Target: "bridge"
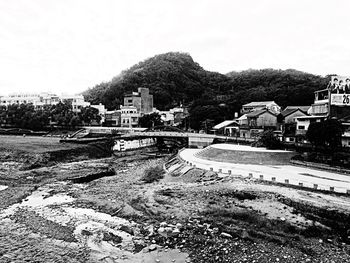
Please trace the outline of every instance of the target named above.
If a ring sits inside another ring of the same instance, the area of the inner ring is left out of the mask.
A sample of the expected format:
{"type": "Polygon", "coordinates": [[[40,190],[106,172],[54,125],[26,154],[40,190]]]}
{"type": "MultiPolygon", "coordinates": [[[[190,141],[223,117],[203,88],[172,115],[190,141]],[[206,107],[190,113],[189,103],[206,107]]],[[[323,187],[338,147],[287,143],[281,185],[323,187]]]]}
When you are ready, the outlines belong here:
{"type": "Polygon", "coordinates": [[[122,140],[134,140],[146,138],[150,138],[161,139],[169,141],[179,141],[181,145],[190,147],[201,148],[205,147],[215,142],[230,142],[243,143],[252,142],[255,140],[250,138],[234,137],[225,136],[210,134],[184,132],[183,130],[173,127],[159,126],[151,129],[137,128],[127,128],[105,127],[85,127],[68,138],[62,139],[61,142],[86,143],[99,141],[103,141],[107,139],[122,140]]]}
{"type": "Polygon", "coordinates": [[[191,133],[187,132],[167,131],[145,131],[141,132],[133,132],[122,135],[117,138],[128,140],[128,139],[147,138],[161,138],[166,139],[179,138],[183,138],[188,140],[188,146],[191,147],[203,148],[211,144],[216,140],[224,141],[247,142],[252,142],[255,140],[248,138],[232,137],[224,136],[209,134],[191,133]]]}

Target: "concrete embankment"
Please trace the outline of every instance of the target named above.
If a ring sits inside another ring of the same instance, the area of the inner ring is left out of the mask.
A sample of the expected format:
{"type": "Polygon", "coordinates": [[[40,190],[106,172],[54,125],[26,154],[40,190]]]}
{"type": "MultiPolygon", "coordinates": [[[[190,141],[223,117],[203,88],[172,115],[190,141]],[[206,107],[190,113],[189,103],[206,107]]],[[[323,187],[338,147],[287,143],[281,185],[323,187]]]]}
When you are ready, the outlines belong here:
{"type": "MultiPolygon", "coordinates": [[[[201,150],[193,149],[185,149],[180,152],[179,155],[186,163],[199,168],[212,171],[215,171],[224,175],[237,174],[246,177],[282,184],[310,188],[316,190],[320,190],[341,193],[350,194],[350,177],[342,174],[326,171],[322,171],[304,167],[299,167],[286,164],[271,165],[268,161],[267,164],[261,164],[236,163],[234,159],[229,162],[225,161],[225,159],[219,156],[220,159],[212,160],[206,158],[206,155],[201,155],[201,150]]],[[[250,154],[256,157],[256,153],[252,147],[250,150],[245,152],[245,156],[250,154]]],[[[230,145],[231,149],[233,150],[238,146],[230,145]]],[[[269,151],[267,156],[271,157],[269,151]]],[[[238,149],[241,151],[242,147],[238,149]]]]}

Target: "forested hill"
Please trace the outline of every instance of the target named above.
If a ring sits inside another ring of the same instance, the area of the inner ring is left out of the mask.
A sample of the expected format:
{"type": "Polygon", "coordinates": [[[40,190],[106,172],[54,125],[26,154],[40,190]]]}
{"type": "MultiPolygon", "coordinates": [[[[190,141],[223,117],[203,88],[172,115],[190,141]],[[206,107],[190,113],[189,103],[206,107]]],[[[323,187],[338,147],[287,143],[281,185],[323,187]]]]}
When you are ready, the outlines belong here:
{"type": "Polygon", "coordinates": [[[184,53],[171,52],[165,54],[157,55],[139,63],[124,71],[107,83],[102,83],[88,90],[83,93],[87,100],[93,103],[103,103],[110,109],[115,108],[123,103],[123,95],[128,92],[137,91],[138,87],[150,88],[150,93],[154,95],[154,105],[159,109],[169,109],[182,103],[189,104],[193,101],[203,96],[207,97],[211,97],[215,95],[219,89],[229,89],[230,85],[230,78],[222,74],[206,71],[197,63],[193,61],[191,56],[184,53]]]}
{"type": "Polygon", "coordinates": [[[291,69],[285,70],[266,69],[258,70],[249,70],[238,72],[231,72],[226,75],[205,70],[186,53],[170,52],[171,53],[160,54],[139,63],[124,71],[109,82],[100,84],[84,92],[86,99],[94,104],[102,102],[109,109],[114,109],[123,103],[123,97],[126,92],[137,91],[138,86],[149,88],[154,97],[154,106],[161,110],[169,109],[182,103],[189,106],[192,113],[201,112],[201,108],[205,108],[205,113],[195,118],[200,120],[205,117],[217,120],[227,118],[232,118],[235,111],[239,111],[242,104],[252,101],[265,100],[274,100],[283,107],[290,105],[310,105],[314,99],[314,91],[325,88],[328,82],[328,77],[323,77],[291,69]]]}
{"type": "Polygon", "coordinates": [[[284,70],[266,69],[260,70],[249,70],[238,72],[231,72],[226,75],[231,79],[232,91],[236,103],[244,103],[252,101],[274,100],[278,104],[283,107],[290,105],[310,105],[314,99],[314,91],[326,88],[327,84],[329,80],[329,76],[323,77],[291,69],[284,70]]]}

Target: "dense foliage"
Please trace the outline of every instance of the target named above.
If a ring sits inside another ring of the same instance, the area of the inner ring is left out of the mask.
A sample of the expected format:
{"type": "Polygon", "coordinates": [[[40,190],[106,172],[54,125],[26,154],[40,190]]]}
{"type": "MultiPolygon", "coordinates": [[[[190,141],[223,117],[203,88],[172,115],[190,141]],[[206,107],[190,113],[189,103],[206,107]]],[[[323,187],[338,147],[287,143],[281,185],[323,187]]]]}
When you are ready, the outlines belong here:
{"type": "Polygon", "coordinates": [[[278,139],[274,134],[272,130],[265,130],[260,136],[257,143],[257,146],[261,147],[262,146],[267,148],[268,149],[280,149],[281,147],[281,143],[278,139]]]}
{"type": "Polygon", "coordinates": [[[66,102],[50,106],[46,106],[42,109],[35,109],[32,104],[14,104],[7,107],[0,107],[0,125],[6,127],[14,127],[35,130],[42,130],[47,129],[51,125],[73,128],[82,125],[89,125],[93,122],[100,123],[101,118],[97,109],[90,107],[81,108],[81,113],[73,112],[70,103],[66,102]]]}
{"type": "Polygon", "coordinates": [[[340,146],[341,146],[341,138],[343,131],[343,129],[341,124],[338,120],[330,119],[329,119],[322,122],[315,122],[310,124],[307,131],[306,136],[307,138],[313,145],[318,146],[325,146],[331,149],[334,149],[340,146]]]}
{"type": "Polygon", "coordinates": [[[191,127],[198,130],[202,122],[209,117],[216,123],[224,119],[232,119],[235,112],[239,112],[243,104],[253,101],[273,100],[282,107],[290,105],[310,105],[314,99],[314,90],[326,88],[328,79],[292,69],[286,70],[265,69],[261,70],[250,70],[239,72],[232,72],[225,75],[204,70],[199,64],[195,62],[189,54],[172,52],[165,54],[157,55],[139,63],[124,71],[109,82],[100,84],[84,92],[86,99],[94,104],[103,103],[110,110],[115,109],[122,104],[124,93],[136,91],[138,87],[150,88],[150,93],[154,95],[154,105],[160,110],[167,110],[181,103],[190,107],[190,114],[197,116],[192,118],[191,127]],[[211,109],[214,113],[208,113],[211,109]]]}
{"type": "Polygon", "coordinates": [[[139,118],[139,126],[145,128],[151,128],[153,127],[162,125],[163,123],[161,119],[161,116],[157,113],[152,113],[150,114],[146,114],[139,118]]]}

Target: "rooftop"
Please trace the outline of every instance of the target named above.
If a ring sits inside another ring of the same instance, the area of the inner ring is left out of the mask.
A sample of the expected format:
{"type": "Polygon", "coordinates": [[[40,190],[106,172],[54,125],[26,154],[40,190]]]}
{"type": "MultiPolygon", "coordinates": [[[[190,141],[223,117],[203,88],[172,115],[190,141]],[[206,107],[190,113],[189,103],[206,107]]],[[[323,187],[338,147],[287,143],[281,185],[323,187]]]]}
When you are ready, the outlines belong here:
{"type": "Polygon", "coordinates": [[[287,106],[285,109],[285,110],[290,109],[300,109],[302,111],[307,112],[310,108],[312,106],[287,106]]]}
{"type": "Polygon", "coordinates": [[[245,106],[265,106],[272,103],[276,103],[273,101],[260,101],[256,102],[252,102],[242,105],[245,106]]]}
{"type": "Polygon", "coordinates": [[[264,110],[258,110],[251,112],[246,115],[248,117],[256,117],[266,112],[267,113],[269,113],[275,116],[276,116],[276,114],[266,109],[262,109],[264,110]]]}
{"type": "Polygon", "coordinates": [[[214,126],[213,129],[220,129],[232,124],[235,123],[237,124],[236,120],[227,120],[225,121],[224,121],[214,126]]]}

